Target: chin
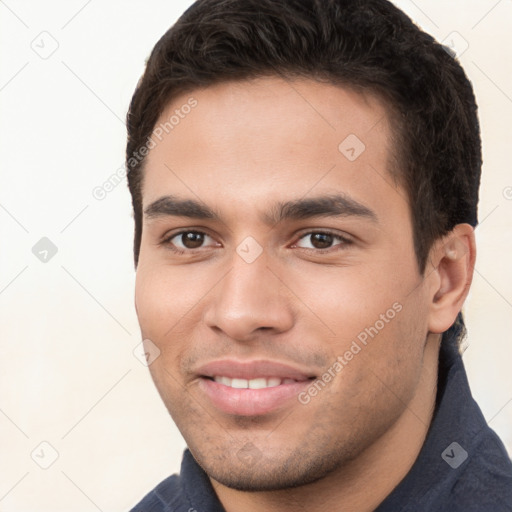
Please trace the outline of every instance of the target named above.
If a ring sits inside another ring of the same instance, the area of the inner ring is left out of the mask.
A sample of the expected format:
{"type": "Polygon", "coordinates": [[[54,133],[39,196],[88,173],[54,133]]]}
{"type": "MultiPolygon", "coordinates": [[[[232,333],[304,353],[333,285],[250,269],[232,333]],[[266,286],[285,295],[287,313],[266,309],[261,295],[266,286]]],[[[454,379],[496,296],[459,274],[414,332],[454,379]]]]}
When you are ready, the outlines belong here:
{"type": "Polygon", "coordinates": [[[337,468],[339,464],[339,457],[326,457],[319,453],[315,455],[306,454],[302,449],[298,449],[290,456],[279,459],[274,455],[270,458],[263,454],[259,457],[245,459],[239,452],[230,459],[224,455],[223,460],[218,460],[210,455],[203,459],[193,454],[197,461],[211,479],[231,489],[247,492],[255,492],[276,491],[299,487],[310,484],[322,479],[337,468]]]}

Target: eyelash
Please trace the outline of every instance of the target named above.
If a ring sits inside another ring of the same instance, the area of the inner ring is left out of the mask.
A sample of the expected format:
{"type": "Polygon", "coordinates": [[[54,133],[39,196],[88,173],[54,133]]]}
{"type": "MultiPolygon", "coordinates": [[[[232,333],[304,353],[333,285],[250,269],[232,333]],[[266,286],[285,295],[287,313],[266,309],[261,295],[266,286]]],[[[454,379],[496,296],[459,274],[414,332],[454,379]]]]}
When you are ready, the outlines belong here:
{"type": "MultiPolygon", "coordinates": [[[[300,234],[293,246],[295,247],[298,242],[303,239],[314,234],[330,235],[341,243],[325,249],[320,249],[299,247],[299,249],[307,251],[312,251],[316,253],[324,253],[331,252],[333,249],[342,250],[347,246],[353,243],[351,239],[327,230],[313,230],[300,234]]],[[[177,247],[172,244],[171,240],[186,233],[193,233],[212,237],[203,231],[195,230],[185,230],[178,232],[171,235],[162,240],[161,244],[177,254],[191,254],[205,248],[201,248],[184,250],[177,247]]]]}

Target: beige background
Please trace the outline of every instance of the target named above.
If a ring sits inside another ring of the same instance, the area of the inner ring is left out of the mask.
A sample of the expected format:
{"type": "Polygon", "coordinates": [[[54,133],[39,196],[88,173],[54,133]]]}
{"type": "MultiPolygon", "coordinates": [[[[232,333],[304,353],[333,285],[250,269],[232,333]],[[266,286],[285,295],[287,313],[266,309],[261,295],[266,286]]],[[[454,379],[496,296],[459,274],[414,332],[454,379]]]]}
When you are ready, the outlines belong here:
{"type": "MultiPolygon", "coordinates": [[[[122,167],[125,136],[123,121],[133,89],[153,45],[191,1],[47,1],[1,0],[0,5],[0,139],[1,149],[0,220],[1,231],[0,274],[1,369],[0,374],[0,512],[122,511],[127,510],[162,479],[178,470],[184,442],[164,409],[145,368],[132,353],[140,339],[133,303],[132,223],[129,194],[123,181],[99,201],[92,193],[122,167]],[[46,264],[36,259],[31,248],[43,237],[48,237],[59,250],[46,264]],[[54,449],[59,457],[47,470],[38,465],[51,463],[54,449]]],[[[460,59],[475,87],[480,109],[485,159],[480,208],[479,251],[474,284],[466,306],[470,342],[464,356],[473,392],[487,419],[512,452],[512,342],[512,273],[509,265],[512,248],[512,175],[510,169],[512,102],[511,34],[512,4],[511,0],[400,0],[397,4],[438,40],[451,39],[460,50],[470,44],[460,59]]]]}

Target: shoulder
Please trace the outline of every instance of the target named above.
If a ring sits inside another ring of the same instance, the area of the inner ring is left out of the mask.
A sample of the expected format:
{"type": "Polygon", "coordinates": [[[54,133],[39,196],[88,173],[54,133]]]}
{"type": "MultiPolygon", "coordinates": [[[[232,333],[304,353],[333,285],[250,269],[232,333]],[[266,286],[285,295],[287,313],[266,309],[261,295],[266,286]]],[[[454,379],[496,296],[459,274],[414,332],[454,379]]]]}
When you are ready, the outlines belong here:
{"type": "Polygon", "coordinates": [[[130,511],[132,512],[224,512],[222,505],[218,500],[208,477],[204,471],[197,463],[187,448],[183,455],[180,474],[171,476],[161,482],[158,486],[145,496],[143,500],[130,511]]]}
{"type": "Polygon", "coordinates": [[[164,480],[144,497],[130,512],[189,512],[190,506],[184,494],[179,475],[172,475],[164,480]]]}
{"type": "Polygon", "coordinates": [[[472,447],[471,451],[468,455],[468,461],[460,475],[454,482],[451,491],[446,510],[470,512],[482,512],[486,511],[501,512],[512,512],[512,463],[502,442],[495,432],[488,427],[483,434],[472,447]]]}

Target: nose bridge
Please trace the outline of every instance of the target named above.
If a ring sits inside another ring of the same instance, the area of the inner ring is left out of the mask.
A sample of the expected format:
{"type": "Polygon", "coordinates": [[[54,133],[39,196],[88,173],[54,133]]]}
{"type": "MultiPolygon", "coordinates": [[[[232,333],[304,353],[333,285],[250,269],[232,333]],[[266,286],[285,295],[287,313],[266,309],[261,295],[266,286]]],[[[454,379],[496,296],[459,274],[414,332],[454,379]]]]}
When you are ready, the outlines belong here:
{"type": "Polygon", "coordinates": [[[269,260],[266,253],[262,252],[256,257],[246,257],[249,252],[255,248],[249,248],[248,253],[243,251],[248,248],[242,243],[234,253],[230,263],[230,269],[219,284],[209,303],[205,317],[205,322],[211,327],[219,328],[232,338],[242,340],[252,336],[256,330],[263,328],[272,329],[279,332],[289,329],[293,322],[293,315],[288,298],[284,293],[279,280],[269,267],[269,260]]]}

